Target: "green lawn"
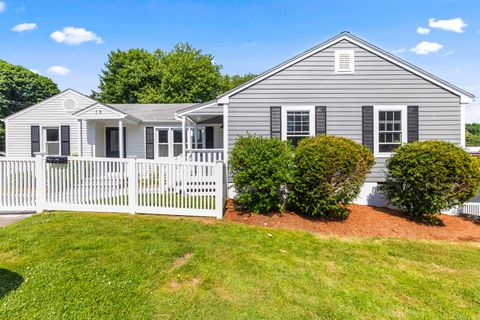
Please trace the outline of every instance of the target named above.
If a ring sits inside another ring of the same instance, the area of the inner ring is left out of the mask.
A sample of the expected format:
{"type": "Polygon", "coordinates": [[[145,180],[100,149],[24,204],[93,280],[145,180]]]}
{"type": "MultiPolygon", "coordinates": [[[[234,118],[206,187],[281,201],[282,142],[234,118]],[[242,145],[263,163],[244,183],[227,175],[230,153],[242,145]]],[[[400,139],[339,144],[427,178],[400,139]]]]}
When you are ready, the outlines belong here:
{"type": "Polygon", "coordinates": [[[374,239],[365,240],[318,237],[309,233],[265,229],[224,222],[205,223],[195,220],[106,214],[51,213],[37,215],[0,230],[0,319],[281,319],[389,319],[476,319],[480,318],[480,244],[374,239]]]}

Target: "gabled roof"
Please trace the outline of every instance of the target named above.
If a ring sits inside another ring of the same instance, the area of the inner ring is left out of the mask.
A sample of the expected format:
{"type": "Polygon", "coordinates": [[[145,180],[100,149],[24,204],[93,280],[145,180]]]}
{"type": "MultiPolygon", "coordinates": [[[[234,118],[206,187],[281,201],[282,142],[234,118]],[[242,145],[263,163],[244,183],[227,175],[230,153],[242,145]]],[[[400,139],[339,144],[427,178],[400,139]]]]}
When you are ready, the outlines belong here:
{"type": "Polygon", "coordinates": [[[195,104],[192,105],[186,108],[181,109],[176,112],[176,116],[180,117],[191,112],[200,110],[204,108],[210,107],[218,104],[216,98],[215,100],[211,100],[203,103],[195,104]]]}
{"type": "Polygon", "coordinates": [[[345,40],[349,41],[362,48],[414,74],[454,94],[459,96],[462,103],[468,103],[472,101],[474,95],[464,90],[453,85],[448,82],[433,75],[420,68],[413,65],[353,35],[348,32],[343,32],[338,35],[300,54],[266,71],[249,81],[217,97],[218,104],[229,103],[229,97],[234,95],[277,73],[300,61],[301,61],[339,42],[345,40]]]}
{"type": "Polygon", "coordinates": [[[96,103],[97,102],[93,99],[73,89],[69,88],[59,93],[39,102],[31,106],[21,110],[9,116],[4,118],[4,120],[9,120],[14,118],[18,116],[31,110],[41,106],[50,101],[60,97],[69,92],[72,92],[85,98],[89,99],[92,103],[96,103]]]}
{"type": "Polygon", "coordinates": [[[164,121],[168,122],[172,121],[179,122],[175,118],[175,113],[179,111],[189,107],[198,105],[194,103],[170,103],[168,104],[110,104],[108,105],[120,111],[140,119],[144,122],[160,122],[164,121]]]}
{"type": "Polygon", "coordinates": [[[100,102],[96,102],[91,105],[87,107],[77,111],[71,114],[77,118],[81,118],[81,116],[93,109],[100,107],[106,109],[120,118],[123,118],[131,120],[135,122],[141,122],[141,119],[139,119],[129,114],[123,112],[109,105],[104,104],[100,102]]]}

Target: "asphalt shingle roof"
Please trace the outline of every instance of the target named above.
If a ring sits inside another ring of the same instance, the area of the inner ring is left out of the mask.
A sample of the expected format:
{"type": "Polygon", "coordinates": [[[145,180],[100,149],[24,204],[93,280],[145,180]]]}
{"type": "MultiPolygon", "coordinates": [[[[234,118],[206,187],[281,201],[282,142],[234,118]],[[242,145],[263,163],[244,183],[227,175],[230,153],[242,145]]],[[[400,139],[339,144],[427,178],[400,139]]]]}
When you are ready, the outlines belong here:
{"type": "Polygon", "coordinates": [[[125,113],[143,121],[175,121],[174,113],[178,111],[198,104],[194,103],[174,103],[172,104],[108,104],[115,109],[121,112],[125,113]]]}

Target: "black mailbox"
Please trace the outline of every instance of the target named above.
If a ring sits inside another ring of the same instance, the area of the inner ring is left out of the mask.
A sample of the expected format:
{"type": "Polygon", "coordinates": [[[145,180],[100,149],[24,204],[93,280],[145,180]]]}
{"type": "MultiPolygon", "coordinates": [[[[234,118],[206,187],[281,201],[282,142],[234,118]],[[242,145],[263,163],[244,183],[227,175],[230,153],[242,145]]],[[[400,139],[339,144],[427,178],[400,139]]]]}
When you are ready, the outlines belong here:
{"type": "Polygon", "coordinates": [[[65,164],[68,163],[68,157],[66,156],[47,156],[46,158],[46,162],[49,163],[65,164]]]}

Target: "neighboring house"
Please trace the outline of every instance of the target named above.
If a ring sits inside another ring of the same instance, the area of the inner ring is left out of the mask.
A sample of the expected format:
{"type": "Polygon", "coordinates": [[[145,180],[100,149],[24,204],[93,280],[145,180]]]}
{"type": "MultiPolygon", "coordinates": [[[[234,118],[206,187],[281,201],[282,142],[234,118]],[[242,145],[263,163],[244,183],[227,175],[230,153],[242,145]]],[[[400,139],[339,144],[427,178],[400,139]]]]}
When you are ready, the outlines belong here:
{"type": "Polygon", "coordinates": [[[375,154],[376,163],[363,189],[360,203],[375,203],[375,186],[384,180],[386,160],[394,149],[402,144],[418,140],[445,140],[464,146],[465,134],[465,105],[472,101],[473,95],[406,62],[348,33],[344,32],[329,40],[265,72],[248,82],[220,96],[215,100],[204,104],[128,105],[107,105],[99,103],[72,90],[68,90],[5,119],[6,126],[7,156],[29,156],[37,151],[64,154],[74,153],[86,156],[118,156],[122,154],[149,158],[215,155],[211,159],[228,159],[228,153],[238,137],[247,133],[288,139],[295,143],[303,137],[324,134],[343,136],[365,145],[375,154]],[[118,128],[123,126],[127,129],[122,133],[118,128]],[[117,144],[124,136],[125,144],[117,144]]]}

